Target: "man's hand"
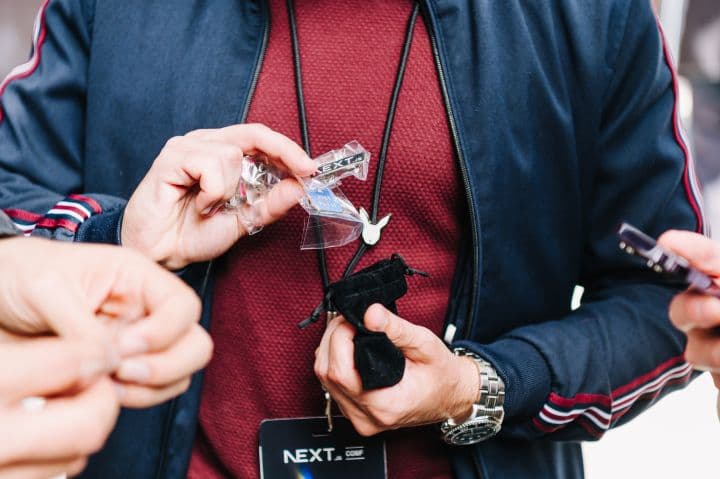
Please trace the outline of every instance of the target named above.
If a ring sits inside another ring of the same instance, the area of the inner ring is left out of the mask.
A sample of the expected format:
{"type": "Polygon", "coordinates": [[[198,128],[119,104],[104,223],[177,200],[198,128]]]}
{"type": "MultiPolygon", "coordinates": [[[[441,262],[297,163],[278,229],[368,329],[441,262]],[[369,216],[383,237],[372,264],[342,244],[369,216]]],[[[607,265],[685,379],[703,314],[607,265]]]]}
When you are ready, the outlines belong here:
{"type": "Polygon", "coordinates": [[[440,422],[451,417],[462,421],[470,414],[472,405],[477,399],[479,388],[479,377],[477,368],[471,359],[454,355],[439,338],[426,328],[417,326],[393,314],[377,303],[368,309],[365,316],[365,325],[371,330],[385,332],[389,338],[403,353],[406,359],[406,368],[403,380],[393,387],[370,391],[363,391],[360,378],[354,366],[353,356],[355,328],[341,318],[334,319],[328,326],[316,352],[315,373],[358,432],[363,435],[371,435],[390,429],[440,422]]]}
{"type": "Polygon", "coordinates": [[[100,449],[114,426],[120,405],[117,390],[107,376],[117,365],[114,358],[102,345],[86,340],[67,340],[59,338],[25,338],[0,332],[0,435],[0,479],[32,478],[45,479],[63,474],[77,475],[84,467],[88,456],[100,449]],[[23,406],[23,401],[30,397],[36,398],[34,403],[42,406],[33,411],[23,406]],[[40,397],[51,398],[44,401],[40,397]]]}
{"type": "MultiPolygon", "coordinates": [[[[67,244],[27,238],[16,238],[0,242],[0,327],[19,335],[56,335],[63,339],[88,341],[103,349],[118,362],[114,378],[120,385],[122,405],[128,407],[145,407],[160,403],[184,391],[190,383],[190,375],[208,363],[212,350],[212,343],[208,334],[197,324],[201,308],[200,301],[191,289],[175,276],[136,252],[111,246],[67,244]]],[[[10,365],[18,361],[9,361],[1,364],[10,365]]]]}
{"type": "MultiPolygon", "coordinates": [[[[124,215],[121,236],[123,245],[134,248],[170,269],[179,269],[190,263],[212,259],[221,255],[247,232],[238,215],[212,213],[235,194],[241,172],[241,161],[244,155],[262,151],[276,165],[295,176],[308,176],[316,171],[315,164],[296,143],[286,137],[260,124],[242,124],[214,130],[200,130],[169,140],[128,202],[124,215]]],[[[261,224],[268,224],[285,215],[303,195],[303,190],[297,181],[291,177],[282,181],[270,191],[263,206],[261,224]]]]}
{"type": "MultiPolygon", "coordinates": [[[[687,360],[699,369],[709,370],[712,374],[716,387],[720,388],[720,334],[716,329],[720,324],[720,299],[691,290],[689,290],[675,297],[670,306],[670,317],[675,326],[687,333],[688,341],[685,354],[687,360]]],[[[668,231],[657,242],[662,246],[688,259],[692,266],[713,277],[720,277],[720,245],[701,235],[682,231],[668,231]]]]}

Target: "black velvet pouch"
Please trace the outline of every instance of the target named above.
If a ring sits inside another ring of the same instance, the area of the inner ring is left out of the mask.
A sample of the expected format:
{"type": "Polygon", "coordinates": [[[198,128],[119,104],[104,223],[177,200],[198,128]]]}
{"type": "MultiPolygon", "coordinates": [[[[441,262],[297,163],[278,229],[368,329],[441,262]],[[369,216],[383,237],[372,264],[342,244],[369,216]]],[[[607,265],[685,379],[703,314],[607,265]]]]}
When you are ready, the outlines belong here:
{"type": "Polygon", "coordinates": [[[354,354],[355,366],[359,373],[365,390],[394,386],[402,379],[405,368],[405,358],[384,333],[370,331],[364,326],[363,317],[369,306],[376,303],[382,304],[393,313],[397,313],[395,301],[403,296],[408,291],[405,276],[420,273],[408,267],[404,260],[396,253],[391,259],[380,261],[329,286],[328,295],[334,306],[345,319],[357,328],[354,344],[355,348],[354,354]]]}

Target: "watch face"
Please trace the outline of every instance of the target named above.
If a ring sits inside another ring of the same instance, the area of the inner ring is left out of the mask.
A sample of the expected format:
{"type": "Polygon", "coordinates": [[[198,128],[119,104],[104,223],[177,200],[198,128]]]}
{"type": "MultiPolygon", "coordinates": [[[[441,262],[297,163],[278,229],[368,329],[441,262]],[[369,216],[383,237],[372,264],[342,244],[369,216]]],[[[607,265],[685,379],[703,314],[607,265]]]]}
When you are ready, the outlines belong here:
{"type": "Polygon", "coordinates": [[[485,420],[458,425],[450,430],[445,435],[445,440],[449,443],[455,445],[469,445],[478,443],[495,435],[500,429],[500,425],[494,421],[489,421],[485,420]]]}

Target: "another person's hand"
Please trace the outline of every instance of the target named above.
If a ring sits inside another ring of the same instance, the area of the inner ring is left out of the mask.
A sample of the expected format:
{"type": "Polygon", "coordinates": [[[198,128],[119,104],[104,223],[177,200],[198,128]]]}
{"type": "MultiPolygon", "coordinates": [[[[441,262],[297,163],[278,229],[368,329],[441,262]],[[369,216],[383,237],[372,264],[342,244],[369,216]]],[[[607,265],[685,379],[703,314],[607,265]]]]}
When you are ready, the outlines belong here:
{"type": "MultiPolygon", "coordinates": [[[[687,361],[699,369],[709,370],[712,374],[716,387],[720,388],[720,334],[717,329],[720,325],[720,299],[692,290],[688,290],[674,298],[670,307],[670,316],[674,325],[687,334],[688,340],[685,355],[687,361]]],[[[657,242],[662,246],[686,258],[697,269],[713,277],[720,277],[720,245],[701,235],[683,231],[668,231],[657,242]]]]}
{"type": "MultiPolygon", "coordinates": [[[[128,407],[146,407],[160,403],[188,389],[191,374],[205,366],[211,356],[212,344],[209,336],[198,323],[201,309],[200,301],[193,291],[177,277],[136,252],[122,248],[100,245],[77,245],[27,238],[6,239],[0,242],[0,327],[20,335],[56,335],[65,339],[90,341],[118,358],[119,364],[113,377],[120,385],[122,405],[128,407]]],[[[12,361],[0,364],[16,364],[12,361]]]]}
{"type": "Polygon", "coordinates": [[[439,338],[426,328],[415,325],[393,314],[377,303],[368,309],[364,318],[366,327],[371,330],[385,332],[390,340],[401,350],[406,359],[406,369],[402,380],[393,387],[363,392],[360,377],[355,368],[353,356],[355,328],[340,317],[330,322],[316,352],[315,371],[317,376],[358,432],[363,435],[371,435],[390,429],[441,422],[451,417],[463,421],[470,413],[479,392],[479,379],[477,367],[470,358],[455,356],[439,338]]]}
{"type": "MultiPolygon", "coordinates": [[[[190,263],[212,259],[221,255],[247,232],[238,215],[212,213],[235,194],[241,172],[242,155],[261,151],[273,162],[293,175],[308,176],[315,172],[316,165],[295,142],[260,124],[243,124],[212,130],[200,130],[169,140],[130,199],[124,213],[121,235],[123,245],[134,248],[170,269],[179,269],[190,263]]],[[[299,183],[291,177],[282,181],[270,191],[264,205],[261,222],[267,225],[283,216],[297,203],[303,193],[299,183]]]]}
{"type": "Polygon", "coordinates": [[[0,332],[0,397],[0,479],[46,479],[64,474],[75,475],[83,469],[89,456],[101,448],[114,426],[120,407],[118,392],[107,375],[118,365],[104,346],[88,340],[70,340],[59,338],[27,338],[0,332]]]}

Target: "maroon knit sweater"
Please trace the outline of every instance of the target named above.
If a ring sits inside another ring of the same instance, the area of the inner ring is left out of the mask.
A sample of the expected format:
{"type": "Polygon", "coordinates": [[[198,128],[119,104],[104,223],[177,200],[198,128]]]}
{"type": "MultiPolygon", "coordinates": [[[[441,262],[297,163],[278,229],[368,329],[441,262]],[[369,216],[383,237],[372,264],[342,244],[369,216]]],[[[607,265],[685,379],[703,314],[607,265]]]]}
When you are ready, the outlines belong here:
{"type": "MultiPolygon", "coordinates": [[[[315,252],[299,250],[305,212],[298,207],[282,220],[257,235],[241,240],[218,265],[212,322],[215,356],[206,372],[200,414],[200,424],[189,473],[190,478],[205,479],[231,476],[246,479],[258,477],[257,439],[259,423],[266,418],[322,416],[323,394],[313,372],[314,353],[323,332],[322,322],[300,332],[296,326],[321,299],[322,293],[315,252]]],[[[431,273],[430,279],[409,278],[409,293],[398,302],[399,315],[440,335],[446,309],[465,208],[430,44],[424,22],[418,20],[389,149],[379,215],[393,214],[379,244],[367,253],[360,268],[399,252],[411,266],[431,273]]],[[[369,205],[379,146],[411,4],[409,0],[298,1],[296,7],[310,135],[314,156],[356,139],[372,153],[369,181],[346,180],[341,188],[357,207],[369,205]]],[[[288,21],[284,0],[271,0],[271,25],[269,43],[247,121],[264,123],[300,142],[288,21]]],[[[405,429],[386,434],[389,478],[397,479],[452,478],[447,451],[434,428],[405,429]]],[[[338,279],[356,244],[327,251],[331,280],[338,279]]]]}

